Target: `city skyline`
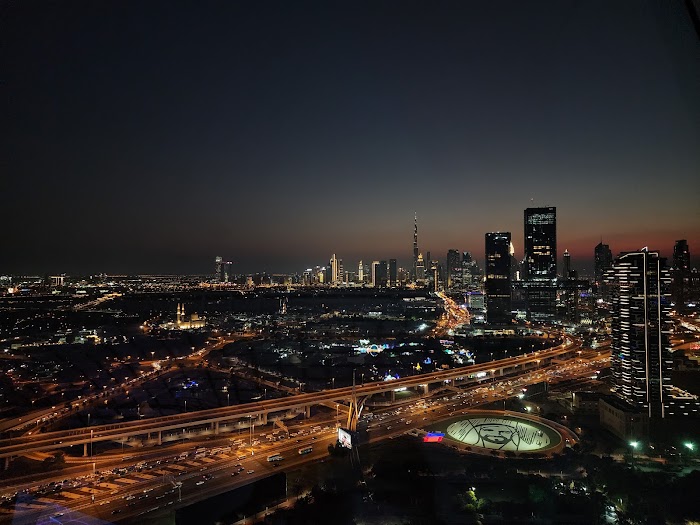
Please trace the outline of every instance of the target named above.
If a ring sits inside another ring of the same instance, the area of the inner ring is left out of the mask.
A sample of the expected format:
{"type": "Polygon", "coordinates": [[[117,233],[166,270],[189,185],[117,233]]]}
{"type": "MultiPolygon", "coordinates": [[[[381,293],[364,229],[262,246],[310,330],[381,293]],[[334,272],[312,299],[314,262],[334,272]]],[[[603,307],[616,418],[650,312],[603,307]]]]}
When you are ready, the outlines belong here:
{"type": "MultiPolygon", "coordinates": [[[[363,252],[362,256],[344,256],[340,250],[332,249],[330,260],[322,254],[315,260],[310,259],[296,267],[278,268],[274,266],[275,256],[271,255],[269,260],[272,267],[241,267],[238,258],[233,261],[224,259],[221,255],[201,254],[191,259],[201,261],[202,267],[194,270],[185,272],[163,271],[116,271],[110,272],[101,270],[85,271],[57,270],[53,268],[33,272],[37,274],[55,273],[60,274],[86,275],[103,273],[110,274],[146,274],[219,275],[231,276],[261,273],[278,274],[302,274],[305,270],[320,267],[332,267],[336,255],[341,262],[345,259],[345,268],[352,272],[358,262],[370,263],[374,260],[389,259],[398,261],[399,267],[405,270],[410,277],[412,272],[413,253],[425,258],[430,254],[432,260],[447,264],[448,252],[455,250],[459,253],[469,253],[483,269],[487,263],[482,245],[473,249],[454,246],[444,251],[435,251],[423,248],[421,242],[422,237],[417,237],[418,218],[415,212],[412,224],[413,251],[411,255],[404,257],[389,256],[387,251],[376,253],[363,252]],[[212,259],[217,267],[212,271],[212,259]]],[[[556,271],[561,274],[565,253],[571,267],[590,278],[594,278],[596,244],[585,255],[578,257],[577,253],[565,248],[561,255],[556,256],[556,271]]],[[[658,252],[661,257],[672,260],[676,243],[686,240],[686,246],[690,246],[690,268],[697,268],[698,258],[687,239],[675,239],[666,251],[652,245],[634,246],[628,240],[625,248],[618,249],[614,246],[610,246],[613,257],[647,248],[658,252]]],[[[518,227],[508,230],[495,230],[491,233],[507,233],[510,237],[516,260],[525,263],[525,250],[524,243],[519,246],[513,240],[514,232],[522,231],[522,222],[518,227]]],[[[31,275],[32,271],[0,272],[0,274],[21,275],[31,275]]],[[[561,243],[559,235],[555,233],[555,243],[561,243]]],[[[609,244],[606,239],[601,237],[603,244],[609,244]]],[[[549,208],[557,210],[556,206],[549,208]]],[[[404,252],[410,251],[404,247],[404,252]]],[[[482,235],[489,233],[485,231],[482,235]]]]}
{"type": "Polygon", "coordinates": [[[536,7],[515,2],[443,4],[360,2],[347,6],[318,3],[261,5],[232,3],[205,10],[155,1],[135,9],[79,1],[68,6],[6,5],[6,104],[2,106],[4,171],[9,187],[1,210],[6,249],[0,273],[209,273],[214,255],[227,256],[233,273],[297,271],[336,252],[345,262],[395,258],[410,269],[413,213],[418,214],[421,253],[444,259],[448,249],[472,252],[483,264],[483,234],[510,230],[518,259],[523,256],[522,209],[556,205],[559,252],[569,251],[574,268],[592,268],[593,249],[602,239],[615,254],[648,246],[670,258],[675,240],[687,239],[692,251],[700,242],[699,182],[700,105],[695,88],[700,82],[697,38],[683,4],[654,2],[622,6],[603,1],[572,5],[551,2],[536,7]]]}

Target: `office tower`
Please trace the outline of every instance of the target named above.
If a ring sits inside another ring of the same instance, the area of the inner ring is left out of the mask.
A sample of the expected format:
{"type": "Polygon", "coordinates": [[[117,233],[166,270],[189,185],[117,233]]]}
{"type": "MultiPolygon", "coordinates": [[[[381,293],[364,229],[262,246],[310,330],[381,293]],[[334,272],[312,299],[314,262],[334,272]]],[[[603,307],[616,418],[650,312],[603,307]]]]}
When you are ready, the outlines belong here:
{"type": "Polygon", "coordinates": [[[555,317],[556,309],[557,250],[556,245],[556,207],[544,207],[542,208],[529,208],[524,211],[525,264],[524,268],[525,278],[524,289],[526,294],[528,313],[529,318],[536,321],[550,321],[555,317]]]}
{"type": "Polygon", "coordinates": [[[567,281],[571,276],[571,260],[570,253],[566,249],[563,256],[563,265],[562,278],[567,281]]]}
{"type": "Polygon", "coordinates": [[[691,274],[689,246],[686,240],[677,240],[674,246],[673,255],[672,282],[672,297],[674,302],[677,307],[683,307],[688,297],[688,293],[690,286],[691,274]]]}
{"type": "Polygon", "coordinates": [[[529,208],[524,211],[525,275],[526,280],[541,279],[555,279],[557,275],[556,219],[556,207],[547,207],[543,208],[529,208]]]}
{"type": "Polygon", "coordinates": [[[389,287],[397,287],[398,285],[397,261],[398,259],[389,259],[389,287]]]}
{"type": "Polygon", "coordinates": [[[417,217],[417,212],[414,215],[414,230],[413,253],[413,264],[412,273],[411,277],[414,281],[418,279],[418,260],[419,256],[418,247],[418,240],[417,217]]]}
{"type": "Polygon", "coordinates": [[[345,274],[342,259],[337,259],[336,266],[337,264],[337,283],[341,283],[345,282],[345,274]]]}
{"type": "Polygon", "coordinates": [[[305,286],[310,286],[313,282],[314,278],[313,277],[313,270],[309,268],[304,271],[302,275],[302,284],[305,286]]]}
{"type": "Polygon", "coordinates": [[[377,268],[377,278],[378,286],[383,287],[387,287],[388,281],[388,265],[386,260],[381,260],[377,268]]]}
{"type": "Polygon", "coordinates": [[[473,258],[470,252],[463,252],[462,257],[462,285],[464,290],[469,291],[482,291],[482,286],[481,271],[477,263],[473,258]]]}
{"type": "Polygon", "coordinates": [[[338,282],[339,276],[338,260],[336,258],[335,254],[333,254],[329,262],[329,267],[331,272],[330,279],[330,283],[334,284],[338,282]]]}
{"type": "Polygon", "coordinates": [[[448,290],[456,289],[460,289],[462,284],[462,270],[459,251],[455,249],[450,249],[447,253],[446,261],[447,277],[447,286],[448,290]]]}
{"type": "Polygon", "coordinates": [[[364,268],[363,262],[364,261],[360,260],[358,266],[358,281],[359,283],[363,283],[365,279],[364,268]]]}
{"type": "Polygon", "coordinates": [[[579,320],[579,297],[582,290],[587,288],[588,284],[586,280],[579,280],[577,272],[571,268],[571,255],[566,249],[563,258],[562,280],[559,284],[559,303],[560,309],[559,314],[567,320],[577,323],[579,320]]]}
{"type": "Polygon", "coordinates": [[[387,261],[383,260],[384,261],[373,261],[371,267],[371,282],[372,286],[377,287],[386,287],[388,279],[388,268],[387,261]]]}
{"type": "Polygon", "coordinates": [[[222,268],[223,258],[220,256],[216,256],[215,261],[215,263],[214,282],[218,282],[217,283],[222,281],[222,268]]]}
{"type": "Polygon", "coordinates": [[[511,292],[510,269],[510,248],[511,236],[510,232],[485,233],[486,279],[485,284],[487,319],[488,323],[511,323],[511,292]]]}
{"type": "Polygon", "coordinates": [[[415,280],[418,281],[425,281],[425,266],[423,256],[420,252],[417,257],[416,269],[415,280]]]}
{"type": "Polygon", "coordinates": [[[610,291],[612,324],[611,359],[613,379],[617,388],[616,393],[635,408],[647,412],[650,418],[664,418],[672,368],[672,360],[669,348],[669,339],[672,326],[669,316],[670,307],[668,289],[670,278],[664,259],[656,252],[644,251],[624,253],[614,261],[612,268],[606,272],[604,279],[610,291]]]}
{"type": "Polygon", "coordinates": [[[601,243],[600,243],[594,248],[594,276],[597,287],[604,287],[604,274],[612,267],[613,257],[609,245],[601,243]]]}

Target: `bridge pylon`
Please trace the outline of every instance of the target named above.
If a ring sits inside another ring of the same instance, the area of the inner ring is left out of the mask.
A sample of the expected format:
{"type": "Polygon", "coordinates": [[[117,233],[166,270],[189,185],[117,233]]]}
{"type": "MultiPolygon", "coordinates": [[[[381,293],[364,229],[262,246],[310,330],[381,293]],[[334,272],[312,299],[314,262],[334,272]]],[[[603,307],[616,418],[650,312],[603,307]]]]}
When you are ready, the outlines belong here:
{"type": "Polygon", "coordinates": [[[363,396],[358,398],[355,387],[356,387],[355,380],[355,370],[353,370],[353,375],[352,396],[348,410],[348,416],[346,428],[352,432],[356,432],[357,428],[357,425],[366,401],[371,396],[363,396]]]}

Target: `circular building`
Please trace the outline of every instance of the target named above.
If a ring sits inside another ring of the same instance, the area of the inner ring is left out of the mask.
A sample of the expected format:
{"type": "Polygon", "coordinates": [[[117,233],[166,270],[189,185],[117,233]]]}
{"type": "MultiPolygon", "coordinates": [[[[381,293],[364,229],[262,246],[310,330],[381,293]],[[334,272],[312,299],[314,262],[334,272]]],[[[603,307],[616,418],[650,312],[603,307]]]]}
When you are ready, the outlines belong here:
{"type": "Polygon", "coordinates": [[[564,427],[553,422],[530,416],[521,415],[517,413],[497,411],[478,411],[445,421],[438,425],[440,431],[445,434],[445,440],[455,442],[474,452],[490,452],[494,451],[511,452],[520,454],[537,453],[552,453],[560,451],[566,444],[573,444],[575,437],[564,427]]]}

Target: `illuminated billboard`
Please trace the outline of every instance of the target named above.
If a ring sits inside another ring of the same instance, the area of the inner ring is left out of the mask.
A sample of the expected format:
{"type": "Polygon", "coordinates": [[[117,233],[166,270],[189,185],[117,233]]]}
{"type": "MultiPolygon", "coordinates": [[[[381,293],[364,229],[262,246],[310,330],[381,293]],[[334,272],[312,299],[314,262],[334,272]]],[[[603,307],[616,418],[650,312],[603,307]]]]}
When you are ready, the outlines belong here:
{"type": "Polygon", "coordinates": [[[438,432],[431,432],[426,434],[423,438],[423,442],[442,442],[442,441],[444,437],[444,433],[438,432]]]}
{"type": "Polygon", "coordinates": [[[343,447],[350,449],[352,449],[352,438],[350,432],[345,429],[338,427],[338,443],[343,447]]]}

